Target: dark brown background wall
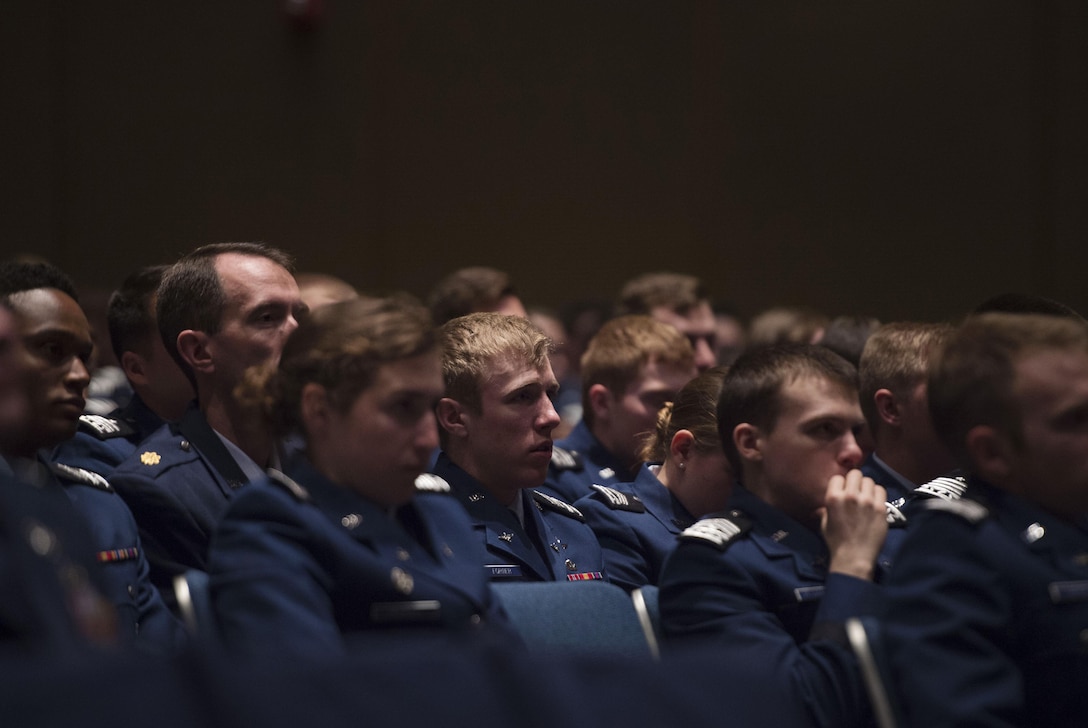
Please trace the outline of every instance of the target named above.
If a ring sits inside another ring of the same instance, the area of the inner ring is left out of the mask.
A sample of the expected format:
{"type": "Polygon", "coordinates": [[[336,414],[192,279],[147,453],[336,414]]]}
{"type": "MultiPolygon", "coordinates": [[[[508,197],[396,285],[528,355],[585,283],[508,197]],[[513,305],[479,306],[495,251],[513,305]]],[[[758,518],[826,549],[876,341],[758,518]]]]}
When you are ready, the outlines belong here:
{"type": "Polygon", "coordinates": [[[773,304],[806,304],[833,314],[859,312],[887,318],[955,318],[985,296],[1010,289],[1050,295],[1088,313],[1085,193],[1088,189],[1088,11],[1082,2],[989,0],[970,2],[811,3],[774,1],[755,3],[397,1],[326,0],[320,24],[307,34],[289,24],[279,0],[189,2],[5,0],[0,25],[0,76],[4,93],[0,252],[32,251],[49,257],[86,285],[113,286],[136,265],[166,261],[201,242],[260,238],[292,251],[303,269],[330,271],[369,291],[402,288],[420,294],[456,266],[485,263],[511,271],[528,302],[556,305],[586,295],[612,298],[624,279],[648,269],[695,272],[747,316],[773,304]]]}

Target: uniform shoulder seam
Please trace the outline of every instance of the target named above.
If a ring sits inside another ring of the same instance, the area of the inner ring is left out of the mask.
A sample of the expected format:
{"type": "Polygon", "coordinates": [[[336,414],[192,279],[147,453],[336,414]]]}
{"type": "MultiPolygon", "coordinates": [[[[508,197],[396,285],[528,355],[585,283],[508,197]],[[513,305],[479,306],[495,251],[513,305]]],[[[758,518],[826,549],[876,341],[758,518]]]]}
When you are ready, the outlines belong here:
{"type": "Polygon", "coordinates": [[[972,524],[978,524],[989,516],[989,509],[977,501],[964,497],[954,500],[947,500],[938,497],[926,500],[922,505],[926,510],[952,514],[961,518],[972,524]]]}
{"type": "Polygon", "coordinates": [[[708,544],[724,552],[728,547],[746,533],[751,530],[752,524],[749,518],[738,511],[733,511],[727,516],[708,517],[700,520],[682,532],[679,537],[682,541],[708,544]]]}
{"type": "Polygon", "coordinates": [[[267,474],[270,482],[284,489],[298,501],[303,503],[310,502],[312,499],[308,491],[301,485],[281,471],[274,469],[268,469],[267,474]]]}
{"type": "Polygon", "coordinates": [[[591,485],[594,490],[591,497],[598,501],[602,502],[612,510],[620,510],[638,513],[647,512],[644,503],[636,496],[628,494],[613,488],[598,484],[591,485]]]}
{"type": "Polygon", "coordinates": [[[60,479],[70,482],[91,486],[107,492],[115,492],[107,479],[101,475],[85,469],[64,464],[58,462],[51,465],[53,471],[60,479]]]}
{"type": "Polygon", "coordinates": [[[584,515],[575,507],[559,499],[538,491],[534,490],[531,493],[534,500],[538,506],[574,519],[584,523],[584,515]]]}

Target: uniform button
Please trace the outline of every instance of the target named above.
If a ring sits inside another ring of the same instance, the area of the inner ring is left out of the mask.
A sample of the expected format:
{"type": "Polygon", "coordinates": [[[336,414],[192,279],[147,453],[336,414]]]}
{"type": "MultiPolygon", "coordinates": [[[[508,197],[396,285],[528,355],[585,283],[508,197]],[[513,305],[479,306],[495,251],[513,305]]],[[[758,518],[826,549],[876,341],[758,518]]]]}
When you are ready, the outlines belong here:
{"type": "Polygon", "coordinates": [[[130,583],[127,587],[127,591],[130,597],[135,597],[136,593],[136,589],[134,585],[130,583]]]}
{"type": "Polygon", "coordinates": [[[478,614],[472,614],[469,620],[473,626],[477,626],[481,624],[482,620],[481,616],[478,614]]]}
{"type": "Polygon", "coordinates": [[[47,556],[53,551],[56,545],[56,538],[50,529],[42,525],[35,522],[31,527],[27,535],[28,542],[33,550],[40,556],[47,556]]]}
{"type": "Polygon", "coordinates": [[[180,449],[185,452],[189,452],[191,449],[191,443],[187,440],[182,440],[180,443],[180,449]]]}

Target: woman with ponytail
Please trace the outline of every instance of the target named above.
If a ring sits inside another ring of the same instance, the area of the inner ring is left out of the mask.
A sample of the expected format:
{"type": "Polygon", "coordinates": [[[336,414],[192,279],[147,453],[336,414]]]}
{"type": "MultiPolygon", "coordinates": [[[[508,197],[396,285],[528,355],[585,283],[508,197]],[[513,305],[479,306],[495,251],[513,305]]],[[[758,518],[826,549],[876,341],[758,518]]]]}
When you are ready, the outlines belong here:
{"type": "Polygon", "coordinates": [[[702,516],[725,508],[731,490],[732,474],[717,433],[716,404],[727,367],[715,367],[701,374],[684,386],[674,401],[660,410],[654,431],[645,436],[642,452],[643,465],[634,481],[610,486],[594,485],[592,494],[579,499],[576,504],[598,537],[604,551],[605,563],[610,580],[629,590],[648,584],[656,584],[665,557],[675,547],[678,534],[702,516]]]}

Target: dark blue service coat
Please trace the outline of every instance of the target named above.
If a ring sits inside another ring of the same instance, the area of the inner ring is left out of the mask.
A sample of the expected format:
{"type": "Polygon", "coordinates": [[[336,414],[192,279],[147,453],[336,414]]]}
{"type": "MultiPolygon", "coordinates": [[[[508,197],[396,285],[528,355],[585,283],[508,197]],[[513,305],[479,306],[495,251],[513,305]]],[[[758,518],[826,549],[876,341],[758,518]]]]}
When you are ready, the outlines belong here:
{"type": "Polygon", "coordinates": [[[796,696],[809,709],[814,725],[840,726],[866,724],[869,719],[866,695],[853,655],[836,627],[850,617],[875,614],[879,607],[879,586],[844,574],[828,574],[829,554],[823,538],[742,488],[735,486],[729,511],[702,519],[682,534],[680,543],[666,561],[659,584],[662,626],[670,642],[693,638],[720,644],[724,661],[734,654],[759,653],[779,670],[781,691],[796,696]]]}
{"type": "Polygon", "coordinates": [[[969,496],[953,502],[936,497],[925,502],[913,513],[909,530],[886,587],[885,639],[908,724],[933,727],[954,725],[1083,726],[1088,715],[1088,531],[1053,516],[1025,500],[969,478],[969,496]]]}
{"type": "Polygon", "coordinates": [[[627,472],[622,463],[596,439],[584,421],[580,421],[567,437],[554,443],[556,447],[545,482],[538,490],[572,504],[592,492],[591,485],[597,484],[610,486],[631,480],[636,473],[627,472]]]}
{"type": "Polygon", "coordinates": [[[236,491],[247,483],[245,475],[200,411],[193,406],[189,409],[178,423],[168,423],[151,435],[110,475],[110,481],[127,503],[139,525],[141,538],[147,551],[153,582],[164,591],[171,588],[173,577],[190,569],[206,570],[208,547],[212,533],[236,491]]]}
{"type": "Polygon", "coordinates": [[[92,472],[58,463],[48,463],[51,481],[46,487],[61,487],[87,523],[96,552],[96,559],[102,566],[106,597],[115,605],[120,621],[122,636],[150,649],[168,653],[180,646],[185,638],[183,627],[168,609],[162,597],[150,580],[149,567],[132,514],[105,478],[92,472]]]}
{"type": "Polygon", "coordinates": [[[116,612],[104,595],[107,589],[86,522],[63,493],[22,482],[8,472],[7,465],[0,457],[0,653],[14,652],[20,655],[39,653],[56,655],[73,653],[93,643],[112,644],[119,640],[116,612]]]}
{"type": "Polygon", "coordinates": [[[134,452],[140,443],[164,424],[164,420],[149,409],[139,396],[134,394],[127,404],[104,416],[85,414],[81,416],[75,436],[57,446],[49,459],[55,462],[60,462],[107,476],[134,452]]]}
{"type": "Polygon", "coordinates": [[[600,545],[579,510],[551,496],[531,490],[523,490],[520,494],[526,524],[523,528],[514,513],[488,493],[478,481],[452,462],[445,453],[441,453],[432,471],[448,482],[455,496],[468,512],[477,540],[486,550],[483,566],[490,579],[527,581],[584,580],[607,578],[600,545]]]}
{"type": "Polygon", "coordinates": [[[353,634],[375,630],[403,628],[479,629],[488,624],[510,629],[479,565],[484,556],[463,510],[440,479],[427,477],[437,492],[420,492],[393,517],[387,510],[328,480],[303,458],[297,458],[286,476],[276,473],[244,490],[231,503],[214,538],[209,561],[211,591],[220,634],[227,648],[241,654],[292,654],[314,656],[343,653],[353,634]]]}
{"type": "Polygon", "coordinates": [[[594,485],[592,494],[579,499],[575,504],[597,536],[602,548],[609,579],[629,591],[647,584],[657,585],[665,559],[676,547],[678,535],[696,520],[651,471],[645,463],[634,481],[610,486],[594,485]]]}
{"type": "Polygon", "coordinates": [[[892,471],[875,460],[873,455],[869,455],[862,464],[860,468],[863,475],[872,479],[875,483],[884,487],[887,494],[887,501],[896,506],[902,506],[908,496],[916,486],[912,485],[909,489],[902,482],[892,471]]]}

